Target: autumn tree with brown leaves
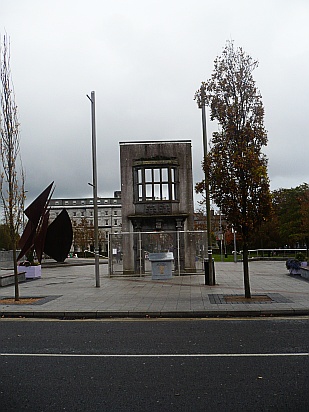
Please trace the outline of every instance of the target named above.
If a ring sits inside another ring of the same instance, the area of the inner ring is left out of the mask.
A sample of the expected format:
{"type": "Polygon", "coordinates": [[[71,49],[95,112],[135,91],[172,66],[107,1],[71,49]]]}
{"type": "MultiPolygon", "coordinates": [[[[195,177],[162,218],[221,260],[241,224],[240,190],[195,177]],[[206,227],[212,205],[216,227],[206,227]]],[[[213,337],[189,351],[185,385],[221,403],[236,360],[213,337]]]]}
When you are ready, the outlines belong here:
{"type": "Polygon", "coordinates": [[[18,273],[16,255],[18,236],[19,230],[22,224],[22,216],[25,198],[24,183],[24,174],[20,158],[20,146],[19,123],[11,75],[10,64],[10,46],[7,36],[4,36],[0,48],[0,146],[0,152],[2,163],[2,167],[0,164],[0,196],[4,213],[4,218],[9,232],[10,244],[13,250],[14,273],[15,283],[15,300],[19,301],[18,273]]]}
{"type": "MultiPolygon", "coordinates": [[[[251,295],[249,276],[248,249],[250,233],[266,219],[271,209],[271,199],[267,169],[267,158],[262,152],[262,147],[267,145],[267,135],[264,125],[264,110],[261,95],[256,86],[252,73],[259,63],[255,61],[240,48],[235,48],[233,42],[228,41],[221,56],[215,59],[213,73],[210,79],[202,84],[201,88],[196,92],[195,97],[199,105],[204,104],[210,107],[210,118],[218,122],[220,131],[214,133],[211,142],[211,148],[204,162],[204,171],[208,174],[212,199],[219,207],[229,223],[241,234],[243,245],[243,265],[245,297],[250,299],[251,295]]],[[[204,186],[198,184],[196,188],[204,186]]]]}
{"type": "Polygon", "coordinates": [[[80,248],[82,250],[83,254],[87,248],[88,250],[88,246],[93,242],[94,236],[94,226],[89,223],[85,217],[81,218],[80,222],[73,221],[73,240],[74,248],[76,249],[80,248]]]}

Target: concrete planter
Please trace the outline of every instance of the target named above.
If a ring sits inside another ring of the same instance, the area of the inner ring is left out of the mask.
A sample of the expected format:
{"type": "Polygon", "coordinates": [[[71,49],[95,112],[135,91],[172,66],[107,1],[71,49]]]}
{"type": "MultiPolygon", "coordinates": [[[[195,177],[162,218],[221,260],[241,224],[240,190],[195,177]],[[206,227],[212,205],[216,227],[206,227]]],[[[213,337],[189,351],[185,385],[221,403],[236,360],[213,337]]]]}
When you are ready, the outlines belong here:
{"type": "Polygon", "coordinates": [[[38,265],[34,266],[19,266],[18,269],[19,272],[25,272],[25,275],[26,279],[32,279],[41,278],[41,265],[38,265]]]}
{"type": "Polygon", "coordinates": [[[301,277],[305,278],[309,280],[309,268],[307,267],[301,267],[300,269],[300,273],[301,277]]]}

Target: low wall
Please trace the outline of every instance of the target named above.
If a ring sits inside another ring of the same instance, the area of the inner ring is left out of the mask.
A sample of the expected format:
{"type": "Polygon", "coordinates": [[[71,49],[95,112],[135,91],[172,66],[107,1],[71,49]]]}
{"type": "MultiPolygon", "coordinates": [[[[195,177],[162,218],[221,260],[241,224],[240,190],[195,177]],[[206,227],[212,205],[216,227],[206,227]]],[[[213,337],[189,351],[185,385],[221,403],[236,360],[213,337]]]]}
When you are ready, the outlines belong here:
{"type": "Polygon", "coordinates": [[[309,268],[307,267],[301,267],[300,269],[300,273],[301,277],[305,278],[309,280],[309,268]]]}
{"type": "MultiPolygon", "coordinates": [[[[0,269],[13,269],[14,266],[13,261],[13,252],[12,250],[8,251],[2,250],[0,252],[0,269]]],[[[16,251],[17,257],[19,253],[21,251],[19,250],[16,251]]]]}
{"type": "MultiPolygon", "coordinates": [[[[13,273],[1,273],[0,271],[0,287],[2,287],[14,284],[15,282],[15,277],[13,273]]],[[[19,273],[18,274],[18,282],[23,282],[26,280],[26,276],[25,272],[21,272],[19,273]]]]}
{"type": "Polygon", "coordinates": [[[6,269],[10,269],[13,268],[13,251],[0,251],[0,268],[6,269]]]}
{"type": "Polygon", "coordinates": [[[287,261],[287,258],[285,257],[262,257],[250,256],[249,259],[249,261],[285,261],[283,262],[287,261]]]}

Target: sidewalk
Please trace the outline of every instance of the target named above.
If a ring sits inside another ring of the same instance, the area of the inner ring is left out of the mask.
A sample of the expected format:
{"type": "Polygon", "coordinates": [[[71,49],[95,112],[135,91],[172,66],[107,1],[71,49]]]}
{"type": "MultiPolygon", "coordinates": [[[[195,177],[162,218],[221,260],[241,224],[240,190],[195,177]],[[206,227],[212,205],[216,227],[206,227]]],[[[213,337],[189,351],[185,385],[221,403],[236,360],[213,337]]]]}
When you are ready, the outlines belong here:
{"type": "MultiPolygon", "coordinates": [[[[100,288],[95,287],[94,265],[77,265],[66,264],[42,268],[42,278],[20,283],[20,298],[40,298],[37,302],[30,304],[5,304],[0,302],[0,317],[74,318],[146,317],[205,317],[270,316],[309,315],[309,281],[303,279],[299,276],[289,276],[284,262],[252,261],[250,265],[251,296],[260,295],[258,299],[251,302],[237,302],[237,295],[244,296],[242,263],[230,263],[220,262],[215,264],[216,278],[216,286],[205,286],[203,275],[176,276],[168,280],[152,280],[151,276],[139,277],[107,277],[107,264],[100,264],[100,288]]],[[[14,285],[0,288],[0,300],[14,297],[14,285]]]]}

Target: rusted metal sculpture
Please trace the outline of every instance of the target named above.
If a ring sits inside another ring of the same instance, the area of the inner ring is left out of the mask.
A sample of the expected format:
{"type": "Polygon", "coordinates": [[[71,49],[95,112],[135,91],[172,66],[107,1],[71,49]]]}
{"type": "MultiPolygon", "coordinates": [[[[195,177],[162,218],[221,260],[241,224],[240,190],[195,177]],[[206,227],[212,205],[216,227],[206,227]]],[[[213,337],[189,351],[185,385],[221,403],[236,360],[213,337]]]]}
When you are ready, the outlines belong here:
{"type": "Polygon", "coordinates": [[[68,254],[72,243],[73,233],[71,221],[66,210],[64,208],[62,211],[52,223],[48,227],[49,215],[49,211],[48,209],[49,201],[53,192],[54,181],[31,203],[31,204],[24,212],[28,218],[28,222],[20,239],[19,246],[21,250],[17,259],[18,261],[31,250],[35,250],[39,262],[41,262],[42,256],[44,251],[49,256],[59,262],[63,262],[68,254]]]}

